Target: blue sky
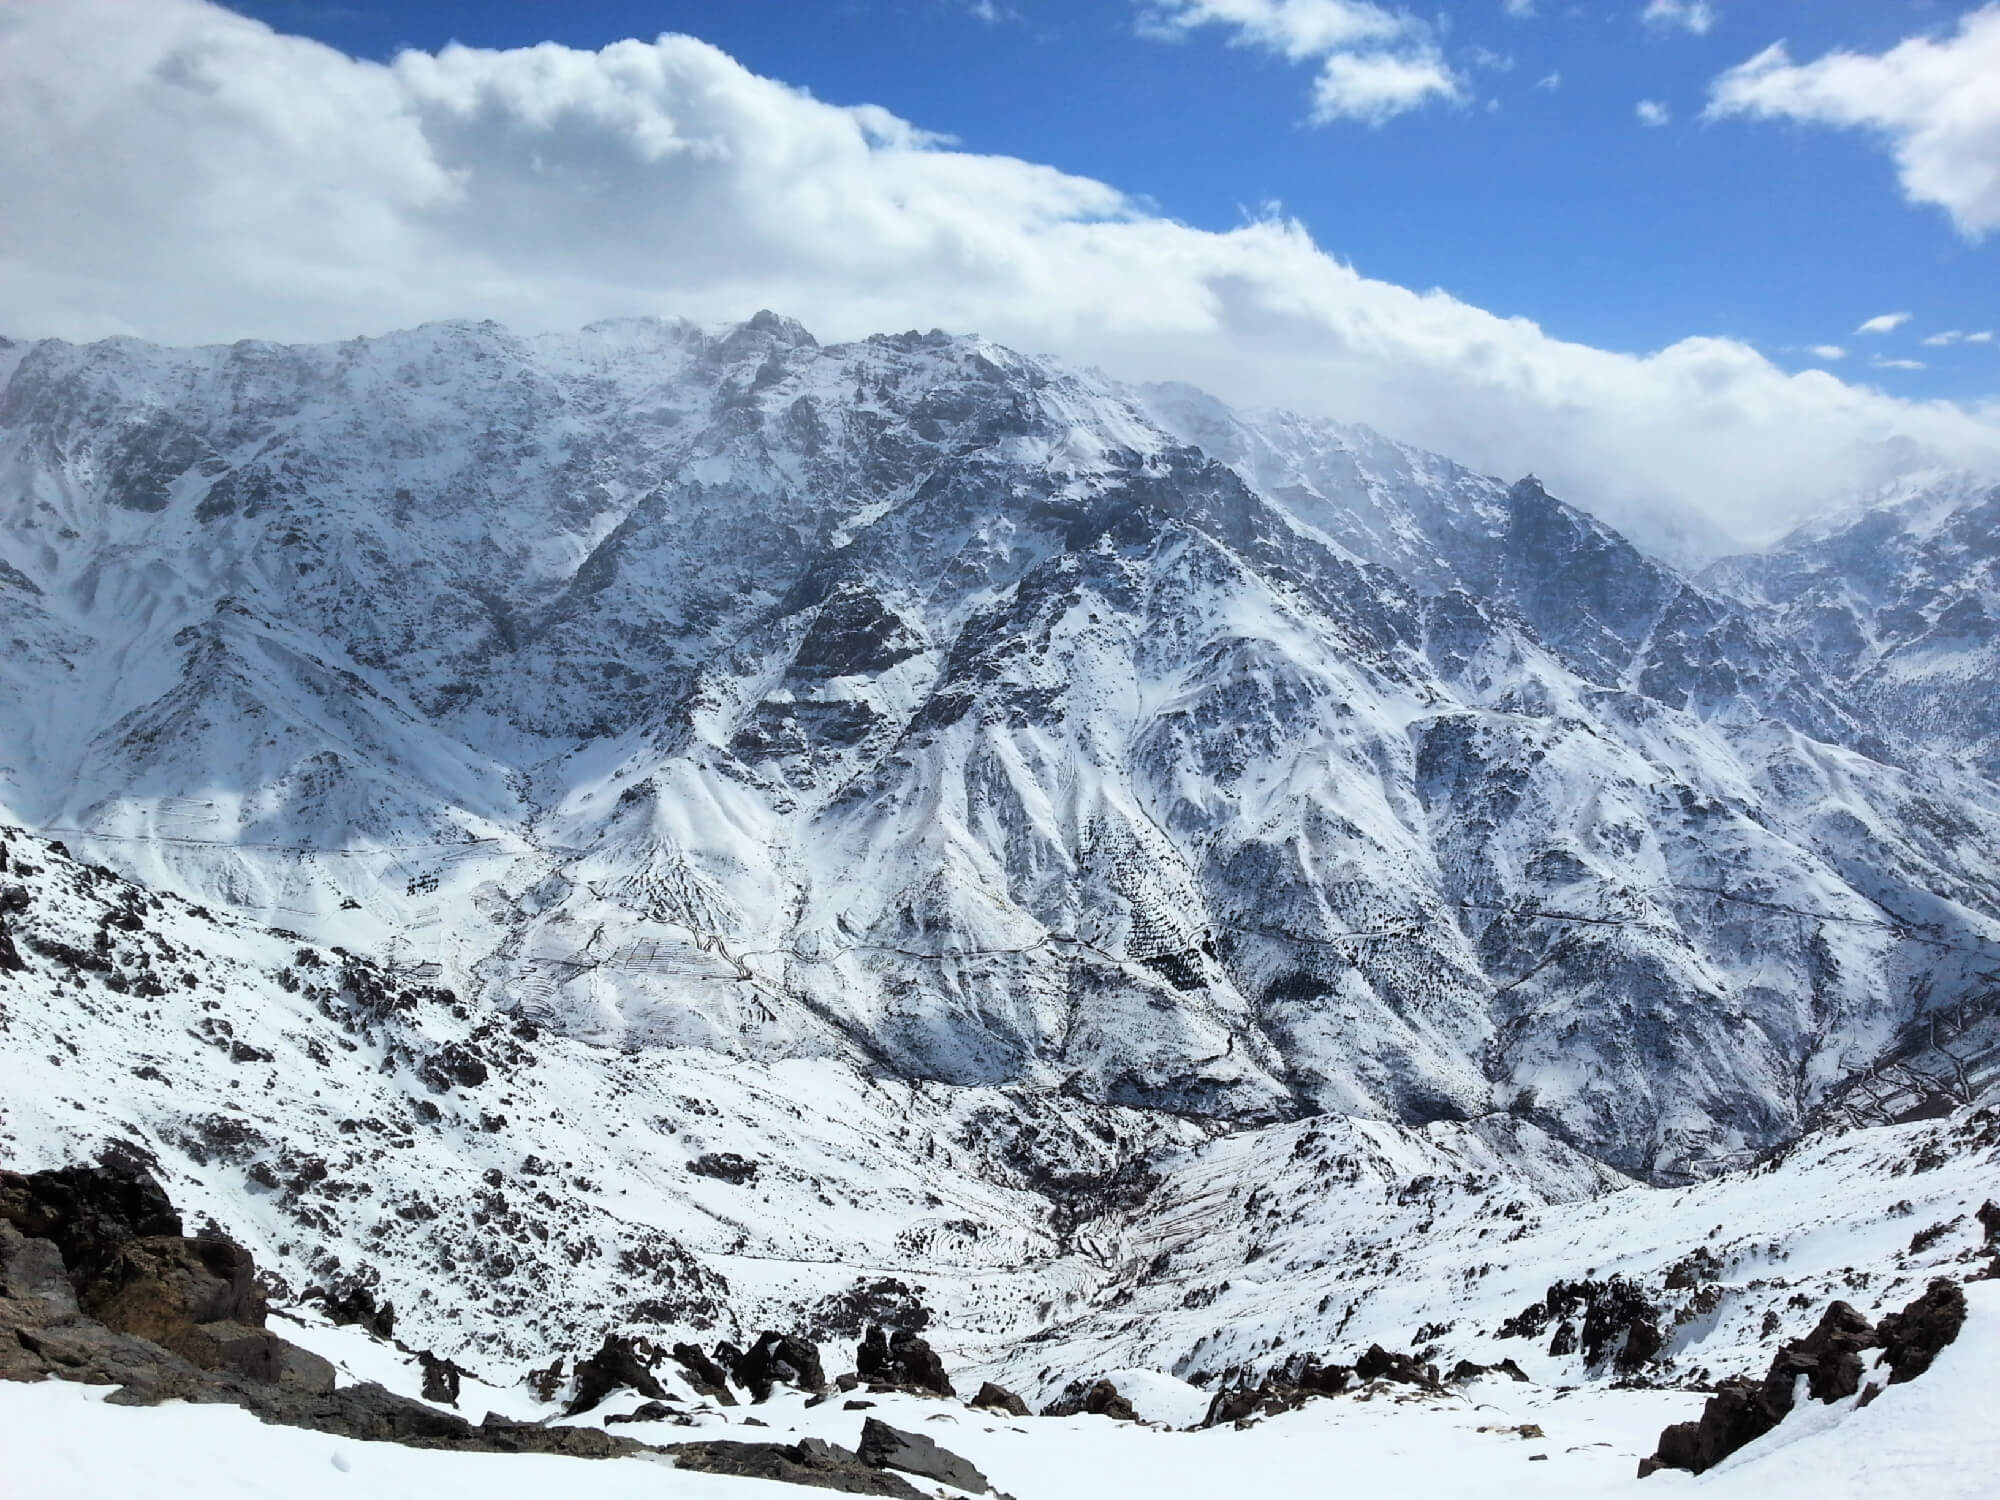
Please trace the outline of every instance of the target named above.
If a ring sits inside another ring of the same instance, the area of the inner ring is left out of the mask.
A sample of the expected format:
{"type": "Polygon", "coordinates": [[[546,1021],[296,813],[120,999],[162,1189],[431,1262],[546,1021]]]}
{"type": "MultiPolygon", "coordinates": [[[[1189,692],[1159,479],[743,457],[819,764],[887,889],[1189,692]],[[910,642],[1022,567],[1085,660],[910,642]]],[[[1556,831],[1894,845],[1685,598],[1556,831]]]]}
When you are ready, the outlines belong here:
{"type": "Polygon", "coordinates": [[[1236,402],[1356,421],[1507,478],[1529,471],[1643,539],[1693,552],[1758,543],[1804,516],[1937,467],[2000,474],[2000,1],[1480,0],[1420,11],[1388,0],[734,0],[733,4],[366,0],[0,0],[0,331],[13,338],[333,341],[448,318],[491,318],[529,335],[635,314],[724,323],[773,307],[830,340],[941,326],[1137,380],[1186,380],[1236,402]]]}
{"type": "Polygon", "coordinates": [[[839,104],[876,103],[975,152],[1018,156],[1107,182],[1194,226],[1226,230],[1273,203],[1303,222],[1323,248],[1369,275],[1420,289],[1434,286],[1496,313],[1529,317],[1559,337],[1639,353],[1700,333],[1742,338],[1788,369],[1820,364],[1910,395],[1981,397],[2000,391],[2000,342],[1924,346],[1922,339],[2000,325],[2000,234],[1972,242],[1939,207],[1905,201],[1890,157],[1865,132],[1702,116],[1712,79],[1781,39],[1801,61],[1839,48],[1871,54],[1954,20],[1962,7],[1888,0],[1719,0],[1700,15],[1642,21],[1642,4],[1537,2],[1517,17],[1499,0],[1422,11],[1444,60],[1469,84],[1464,103],[1431,103],[1379,123],[1310,120],[1315,64],[1244,43],[1219,24],[1160,40],[1133,0],[995,0],[743,0],[703,4],[584,0],[562,5],[484,0],[240,0],[235,9],[366,58],[457,42],[501,49],[554,41],[582,49],[674,31],[712,42],[749,68],[839,104]],[[1856,334],[1864,320],[1901,312],[1910,320],[1887,334],[1856,334]],[[1667,124],[1640,123],[1641,100],[1664,106],[1667,124]],[[1846,352],[1832,363],[1809,351],[1828,345],[1846,352]]]}

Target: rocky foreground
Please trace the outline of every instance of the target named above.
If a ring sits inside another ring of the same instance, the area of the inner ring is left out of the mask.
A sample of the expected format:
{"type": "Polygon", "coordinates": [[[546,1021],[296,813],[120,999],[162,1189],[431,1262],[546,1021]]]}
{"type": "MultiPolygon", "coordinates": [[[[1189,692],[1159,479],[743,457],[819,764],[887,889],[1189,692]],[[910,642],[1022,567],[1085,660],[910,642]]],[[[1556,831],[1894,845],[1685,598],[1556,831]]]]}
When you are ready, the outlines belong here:
{"type": "MultiPolygon", "coordinates": [[[[107,1405],[151,1406],[169,1402],[238,1406],[266,1423],[356,1440],[458,1452],[608,1459],[651,1455],[680,1469],[918,1500],[911,1477],[979,1496],[998,1492],[978,1466],[925,1435],[865,1416],[858,1450],[810,1436],[787,1442],[712,1438],[658,1445],[607,1431],[608,1425],[697,1425],[720,1407],[765,1406],[781,1388],[803,1395],[806,1410],[841,1398],[841,1410],[866,1411],[890,1395],[951,1402],[955,1386],[929,1342],[912,1330],[870,1326],[857,1348],[856,1370],[828,1380],[819,1347],[799,1336],[768,1331],[747,1350],[721,1342],[712,1354],[685,1342],[669,1349],[614,1335],[571,1366],[561,1357],[531,1377],[537,1397],[576,1419],[618,1395],[630,1397],[599,1426],[486,1416],[476,1425],[454,1411],[466,1372],[427,1351],[412,1351],[424,1377],[424,1400],[396,1394],[373,1382],[341,1384],[334,1363],[272,1330],[267,1292],[250,1253],[217,1232],[190,1236],[166,1195],[142,1167],[118,1162],[33,1173],[0,1172],[0,1379],[114,1385],[107,1405]],[[662,1377],[667,1370],[698,1399],[688,1403],[662,1377]]],[[[1923,1377],[1966,1324],[1968,1300],[1958,1281],[1939,1277],[1912,1304],[1874,1324],[1844,1301],[1829,1306],[1810,1335],[1781,1346],[1762,1380],[1724,1380],[1695,1420],[1671,1424],[1636,1472],[1709,1471],[1782,1424],[1801,1403],[1870,1405],[1886,1388],[1923,1377]]],[[[1438,1367],[1373,1345],[1350,1366],[1301,1357],[1254,1385],[1216,1391],[1196,1427],[1244,1430],[1317,1401],[1403,1392],[1402,1402],[1439,1398],[1483,1380],[1529,1381],[1518,1365],[1438,1367]]],[[[1041,1417],[1088,1416],[1137,1424],[1144,1419],[1112,1380],[1075,1380],[1041,1417]]],[[[394,1311],[364,1295],[332,1300],[329,1316],[393,1343],[394,1311]]],[[[1019,1396],[988,1382],[964,1406],[1010,1423],[1030,1413],[1019,1396]]],[[[1990,1250],[2000,1251],[2000,1205],[1984,1204],[1978,1216],[1990,1250]]],[[[2000,1277],[2000,1253],[1973,1280],[2000,1277]]],[[[1501,1429],[1539,1440],[1540,1424],[1501,1429]]],[[[740,1425],[769,1425],[745,1414],[740,1425]]]]}

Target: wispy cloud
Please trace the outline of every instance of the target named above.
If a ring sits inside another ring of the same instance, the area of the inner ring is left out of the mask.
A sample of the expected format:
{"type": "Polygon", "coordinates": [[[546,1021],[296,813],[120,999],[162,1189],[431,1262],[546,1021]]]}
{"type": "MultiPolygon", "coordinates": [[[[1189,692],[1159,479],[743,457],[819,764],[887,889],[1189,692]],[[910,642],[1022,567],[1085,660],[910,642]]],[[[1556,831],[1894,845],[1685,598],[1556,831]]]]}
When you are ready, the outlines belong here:
{"type": "Polygon", "coordinates": [[[1323,124],[1344,120],[1379,126],[1395,116],[1435,102],[1462,104],[1469,98],[1465,80],[1447,64],[1431,25],[1418,17],[1361,0],[1142,0],[1139,16],[1140,33],[1157,39],[1176,39],[1210,26],[1225,30],[1234,44],[1258,47],[1296,62],[1317,61],[1320,67],[1311,89],[1313,123],[1323,124]]]}
{"type": "Polygon", "coordinates": [[[1558,70],[1553,70],[1537,81],[1536,88],[1553,92],[1559,90],[1562,82],[1562,73],[1558,70]]]}
{"type": "Polygon", "coordinates": [[[1909,38],[1879,56],[1836,51],[1808,64],[1794,64],[1782,42],[1718,76],[1711,85],[1708,115],[1774,118],[1867,130],[1882,138],[1893,155],[1906,199],[1944,208],[1964,235],[1975,238],[2000,226],[2000,42],[2000,4],[1989,4],[1960,18],[1956,33],[1941,40],[1909,38]]]}
{"type": "Polygon", "coordinates": [[[1811,345],[1807,351],[1819,359],[1825,361],[1836,361],[1846,358],[1847,350],[1842,346],[1830,344],[1811,345]]]}
{"type": "Polygon", "coordinates": [[[1922,361],[1906,358],[1875,356],[1869,361],[1873,368],[1906,371],[1925,370],[1928,366],[1922,361]]]}
{"type": "Polygon", "coordinates": [[[1873,316],[1863,321],[1855,330],[1856,335],[1877,335],[1891,333],[1910,321],[1912,315],[1907,312],[1894,312],[1873,316]]]}
{"type": "Polygon", "coordinates": [[[1536,0],[1501,0],[1501,8],[1507,16],[1517,19],[1526,19],[1534,17],[1537,13],[1536,0]]]}
{"type": "Polygon", "coordinates": [[[1648,127],[1661,127],[1670,123],[1671,115],[1667,106],[1663,102],[1652,100],[1639,100],[1635,107],[1636,117],[1641,124],[1648,127]]]}
{"type": "Polygon", "coordinates": [[[1717,9],[1705,0],[1648,0],[1641,13],[1640,20],[1650,29],[1658,33],[1678,32],[1698,36],[1707,34],[1715,25],[1718,18],[1717,9]]]}

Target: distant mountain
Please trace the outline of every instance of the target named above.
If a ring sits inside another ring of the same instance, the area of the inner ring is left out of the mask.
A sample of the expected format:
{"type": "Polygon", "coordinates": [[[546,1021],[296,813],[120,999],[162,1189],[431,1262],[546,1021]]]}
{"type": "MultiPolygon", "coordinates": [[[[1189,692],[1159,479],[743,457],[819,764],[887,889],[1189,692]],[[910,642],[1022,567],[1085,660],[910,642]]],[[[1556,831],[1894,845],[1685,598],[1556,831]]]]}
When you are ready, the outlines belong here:
{"type": "Polygon", "coordinates": [[[1788,1139],[1829,1091],[1974,989],[2000,938],[2000,789],[1932,754],[1937,724],[1829,660],[1747,568],[1690,580],[1528,480],[1506,485],[1359,429],[1228,409],[1185,388],[1128,389],[973,338],[909,334],[823,348],[798,324],[764,313],[726,330],[641,320],[526,340],[493,325],[450,324],[325,347],[18,344],[0,366],[0,794],[17,819],[161,886],[446,982],[480,1013],[618,1056],[839,1060],[879,1078],[1016,1089],[1225,1129],[1333,1112],[1417,1124],[1510,1115],[1621,1171],[1680,1181],[1788,1139]]]}
{"type": "Polygon", "coordinates": [[[1938,748],[1956,752],[1987,777],[2000,776],[2000,486],[1978,476],[1951,474],[1914,478],[1868,504],[1802,528],[1762,555],[1727,559],[1707,570],[1709,584],[1763,614],[1772,629],[1810,657],[1831,687],[1868,716],[1938,748]]]}

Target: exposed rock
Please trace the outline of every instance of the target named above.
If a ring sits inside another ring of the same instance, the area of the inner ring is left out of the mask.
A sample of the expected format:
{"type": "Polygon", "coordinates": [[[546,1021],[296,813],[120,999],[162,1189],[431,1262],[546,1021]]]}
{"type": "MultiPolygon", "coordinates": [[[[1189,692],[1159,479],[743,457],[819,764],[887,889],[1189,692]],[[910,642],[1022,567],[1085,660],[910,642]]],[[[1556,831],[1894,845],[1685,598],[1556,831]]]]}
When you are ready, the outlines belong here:
{"type": "Polygon", "coordinates": [[[1372,1345],[1356,1362],[1353,1375],[1360,1380],[1385,1380],[1436,1389],[1440,1388],[1436,1365],[1420,1363],[1410,1354],[1387,1351],[1379,1345],[1372,1345]]]}
{"type": "Polygon", "coordinates": [[[1090,1383],[1079,1380],[1071,1382],[1060,1396],[1043,1408],[1042,1415],[1046,1417],[1064,1417],[1082,1414],[1103,1415],[1115,1420],[1138,1421],[1138,1416],[1128,1399],[1122,1396],[1113,1383],[1104,1378],[1090,1383]]]}
{"type": "Polygon", "coordinates": [[[729,1387],[729,1378],[723,1367],[692,1343],[681,1342],[674,1345],[670,1351],[673,1358],[683,1368],[689,1383],[698,1394],[724,1405],[736,1405],[735,1397],[729,1387]]]}
{"type": "Polygon", "coordinates": [[[1321,1363],[1317,1356],[1307,1355],[1294,1359],[1255,1386],[1218,1391],[1199,1425],[1204,1428],[1227,1424],[1246,1425],[1254,1420],[1293,1410],[1315,1397],[1336,1395],[1346,1390],[1355,1374],[1354,1367],[1321,1363]]]}
{"type": "Polygon", "coordinates": [[[737,1383],[750,1391],[754,1402],[767,1401],[777,1383],[784,1383],[806,1391],[818,1392],[828,1388],[818,1350],[809,1340],[766,1330],[752,1348],[736,1360],[732,1370],[737,1383]]]}
{"type": "Polygon", "coordinates": [[[549,1403],[554,1401],[564,1386],[565,1380],[566,1358],[558,1355],[550,1364],[530,1371],[524,1378],[524,1383],[540,1402],[549,1403]]]}
{"type": "Polygon", "coordinates": [[[96,1258],[135,1238],[183,1235],[182,1220],[154,1177],[133,1164],[123,1168],[108,1165],[74,1166],[24,1175],[0,1170],[0,1218],[11,1223],[24,1235],[54,1242],[70,1268],[87,1267],[96,1258]]]}
{"type": "Polygon", "coordinates": [[[651,1371],[658,1360],[657,1353],[643,1341],[607,1332],[598,1353],[577,1363],[575,1392],[565,1409],[565,1416],[574,1416],[593,1409],[615,1390],[627,1387],[650,1400],[661,1400],[668,1394],[651,1371]]]}
{"type": "Polygon", "coordinates": [[[337,1326],[359,1325],[376,1338],[387,1340],[393,1336],[395,1316],[393,1304],[385,1300],[378,1306],[373,1292],[368,1287],[357,1285],[338,1295],[323,1291],[320,1296],[329,1319],[337,1326]]]}
{"type": "MultiPolygon", "coordinates": [[[[1670,1425],[1662,1432],[1656,1454],[1639,1465],[1641,1478],[1662,1468],[1679,1468],[1699,1474],[1773,1429],[1792,1409],[1799,1377],[1804,1375],[1811,1398],[1828,1403],[1854,1395],[1861,1388],[1862,1352],[1884,1342],[1879,1332],[1852,1306],[1838,1300],[1829,1306],[1811,1333],[1780,1348],[1761,1382],[1739,1377],[1722,1383],[1706,1403],[1699,1420],[1670,1425]]],[[[1932,1285],[1958,1293],[1962,1319],[1963,1297],[1954,1284],[1941,1282],[1932,1285]]],[[[1919,1299],[1903,1316],[1915,1311],[1924,1299],[1919,1299]]]]}
{"type": "Polygon", "coordinates": [[[426,1401],[456,1406],[465,1372],[450,1359],[440,1359],[427,1349],[417,1353],[423,1376],[422,1395],[426,1401]]]}
{"type": "Polygon", "coordinates": [[[1467,1359],[1460,1359],[1445,1377],[1447,1383],[1459,1383],[1489,1375],[1504,1375],[1517,1382],[1527,1383],[1531,1379],[1511,1356],[1491,1365],[1482,1365],[1467,1359]]]}
{"type": "Polygon", "coordinates": [[[948,1397],[956,1393],[940,1359],[925,1340],[911,1330],[901,1329],[887,1336],[879,1325],[870,1325],[857,1351],[857,1371],[866,1380],[948,1397]]]}
{"type": "Polygon", "coordinates": [[[908,1432],[871,1417],[865,1418],[859,1450],[861,1461],[874,1467],[894,1469],[975,1493],[988,1493],[993,1487],[980,1470],[968,1461],[940,1446],[927,1436],[908,1432]]]}
{"type": "MultiPolygon", "coordinates": [[[[1555,1358],[1581,1350],[1586,1363],[1594,1367],[1609,1357],[1619,1371],[1633,1372],[1656,1357],[1664,1343],[1659,1310],[1635,1284],[1615,1275],[1603,1281],[1556,1282],[1549,1287],[1542,1302],[1530,1305],[1498,1328],[1497,1337],[1536,1337],[1552,1322],[1558,1325],[1548,1349],[1555,1358]]],[[[1689,1255],[1669,1272],[1669,1283],[1690,1285],[1717,1269],[1712,1257],[1689,1255]]]]}
{"type": "Polygon", "coordinates": [[[853,1451],[811,1437],[790,1445],[720,1440],[675,1445],[667,1449],[679,1469],[821,1487],[848,1493],[891,1497],[895,1500],[927,1500],[922,1491],[895,1474],[864,1464],[853,1451]]]}
{"type": "Polygon", "coordinates": [[[1955,1340],[1968,1312],[1962,1287],[1947,1277],[1933,1280],[1925,1292],[1899,1312],[1884,1316],[1878,1331],[1884,1352],[1883,1361],[1893,1370],[1888,1383],[1903,1383],[1927,1372],[1938,1351],[1955,1340]]]}
{"type": "Polygon", "coordinates": [[[630,1413],[608,1415],[605,1419],[607,1425],[668,1421],[688,1426],[692,1420],[684,1413],[676,1410],[663,1401],[647,1401],[630,1413]]]}
{"type": "Polygon", "coordinates": [[[1023,1399],[1008,1389],[991,1382],[984,1382],[970,1403],[974,1408],[1002,1412],[1021,1417],[1030,1416],[1030,1410],[1023,1399]]]}

